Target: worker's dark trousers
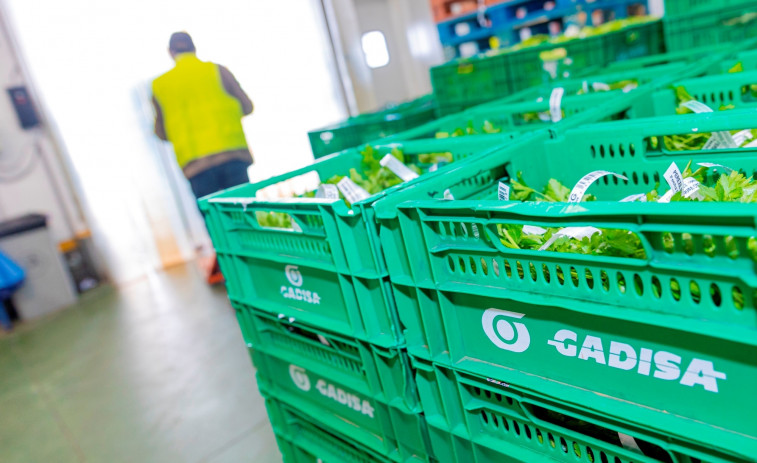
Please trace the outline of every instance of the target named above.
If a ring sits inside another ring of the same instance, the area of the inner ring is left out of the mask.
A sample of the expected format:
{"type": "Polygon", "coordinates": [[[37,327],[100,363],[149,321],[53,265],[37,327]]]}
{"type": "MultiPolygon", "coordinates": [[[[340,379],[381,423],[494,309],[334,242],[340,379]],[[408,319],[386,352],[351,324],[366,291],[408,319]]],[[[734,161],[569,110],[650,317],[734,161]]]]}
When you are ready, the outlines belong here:
{"type": "Polygon", "coordinates": [[[251,163],[239,160],[234,160],[215,166],[203,171],[189,179],[190,184],[194,194],[197,199],[210,194],[245,183],[250,181],[246,170],[251,163]]]}

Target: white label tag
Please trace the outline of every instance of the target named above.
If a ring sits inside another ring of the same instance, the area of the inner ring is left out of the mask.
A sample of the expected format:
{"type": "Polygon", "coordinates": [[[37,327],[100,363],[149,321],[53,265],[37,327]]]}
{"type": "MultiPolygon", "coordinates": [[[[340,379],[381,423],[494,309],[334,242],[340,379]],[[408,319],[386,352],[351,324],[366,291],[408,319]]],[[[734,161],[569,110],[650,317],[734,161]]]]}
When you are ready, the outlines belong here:
{"type": "Polygon", "coordinates": [[[683,179],[680,170],[675,163],[671,163],[671,164],[664,174],[664,177],[668,183],[671,189],[675,192],[681,191],[683,184],[683,179]]]}
{"type": "Polygon", "coordinates": [[[558,238],[565,236],[580,240],[586,237],[590,237],[596,233],[601,233],[601,230],[590,226],[585,227],[566,227],[552,235],[546,243],[539,248],[540,251],[548,249],[558,238]]]}
{"type": "Polygon", "coordinates": [[[751,129],[746,129],[736,133],[732,135],[734,141],[737,146],[741,146],[747,140],[751,140],[753,137],[751,129]]]}
{"type": "Polygon", "coordinates": [[[623,180],[628,180],[625,176],[611,172],[602,170],[598,170],[585,175],[582,179],[578,181],[571,191],[568,202],[580,202],[588,188],[598,179],[607,175],[612,175],[623,180]]]}
{"type": "Polygon", "coordinates": [[[315,196],[316,198],[335,199],[339,199],[339,193],[338,189],[335,185],[331,184],[321,184],[318,188],[315,196]]]}
{"type": "Polygon", "coordinates": [[[535,235],[541,235],[546,234],[547,230],[541,227],[528,225],[524,225],[522,228],[522,233],[526,234],[535,235]]]}
{"type": "Polygon", "coordinates": [[[445,189],[447,190],[444,190],[443,195],[444,199],[450,200],[454,200],[454,196],[453,195],[449,189],[445,189]]]}
{"type": "Polygon", "coordinates": [[[689,198],[693,196],[698,196],[699,186],[700,188],[700,184],[695,178],[689,177],[683,180],[682,197],[689,198]]]}
{"type": "Polygon", "coordinates": [[[636,441],[632,436],[619,432],[618,433],[619,439],[622,446],[626,449],[637,453],[643,455],[643,453],[636,441]]]}
{"type": "Polygon", "coordinates": [[[630,83],[623,87],[622,92],[627,93],[639,87],[637,83],[630,83]]]}
{"type": "Polygon", "coordinates": [[[391,154],[388,154],[382,158],[380,162],[380,165],[389,169],[404,181],[414,180],[419,175],[410,169],[391,154]]]}
{"type": "Polygon", "coordinates": [[[550,116],[552,122],[559,122],[562,118],[561,101],[566,89],[561,87],[557,87],[552,90],[550,97],[550,116]]]}
{"type": "Polygon", "coordinates": [[[726,166],[720,165],[722,164],[706,163],[698,163],[697,165],[704,167],[716,169],[717,168],[723,168],[726,172],[730,173],[734,170],[726,166]]]}
{"type": "MultiPolygon", "coordinates": [[[[720,132],[713,132],[710,138],[703,148],[704,149],[715,149],[734,148],[738,146],[729,132],[722,131],[720,132]]],[[[693,100],[682,103],[680,104],[696,113],[704,113],[713,112],[713,110],[708,106],[700,102],[693,100]]]]}
{"type": "Polygon", "coordinates": [[[713,110],[708,106],[698,101],[694,100],[691,100],[686,102],[681,103],[681,106],[685,107],[696,113],[702,113],[713,112],[713,110]]]}
{"type": "Polygon", "coordinates": [[[593,82],[592,84],[592,88],[596,91],[610,91],[611,89],[609,85],[605,83],[601,82],[593,82]]]}
{"type": "Polygon", "coordinates": [[[660,203],[669,203],[672,197],[676,192],[672,190],[668,190],[664,195],[659,198],[657,202],[660,203]]]}
{"type": "Polygon", "coordinates": [[[721,149],[725,147],[720,144],[718,137],[716,137],[714,133],[713,133],[702,148],[704,150],[710,150],[721,149]]]}
{"type": "Polygon", "coordinates": [[[317,335],[319,340],[323,345],[330,346],[330,344],[328,340],[323,335],[319,334],[317,335]]]}
{"type": "Polygon", "coordinates": [[[498,184],[498,200],[503,201],[508,201],[509,199],[510,191],[510,187],[506,184],[500,181],[498,184]]]}
{"type": "Polygon", "coordinates": [[[601,230],[590,226],[584,227],[567,227],[561,230],[557,234],[564,236],[568,236],[575,239],[582,239],[585,237],[589,237],[597,233],[601,234],[601,230]]]}
{"type": "Polygon", "coordinates": [[[757,188],[747,188],[743,190],[743,195],[741,199],[742,204],[743,203],[752,202],[753,199],[756,191],[757,191],[757,188]]]}
{"type": "Polygon", "coordinates": [[[757,140],[755,140],[745,145],[744,144],[744,148],[752,148],[757,147],[757,140]]]}
{"type": "Polygon", "coordinates": [[[434,163],[429,169],[429,172],[433,172],[437,171],[439,166],[438,163],[434,163]]]}
{"type": "Polygon", "coordinates": [[[353,204],[359,201],[367,198],[371,196],[368,192],[356,184],[348,177],[344,177],[343,179],[338,182],[337,186],[349,203],[353,204]]]}
{"type": "Polygon", "coordinates": [[[723,149],[734,148],[739,147],[728,132],[713,132],[708,140],[702,149],[705,150],[710,150],[723,149]]]}
{"type": "Polygon", "coordinates": [[[641,193],[643,194],[636,194],[628,196],[620,200],[619,202],[646,202],[647,198],[646,194],[641,193]]]}

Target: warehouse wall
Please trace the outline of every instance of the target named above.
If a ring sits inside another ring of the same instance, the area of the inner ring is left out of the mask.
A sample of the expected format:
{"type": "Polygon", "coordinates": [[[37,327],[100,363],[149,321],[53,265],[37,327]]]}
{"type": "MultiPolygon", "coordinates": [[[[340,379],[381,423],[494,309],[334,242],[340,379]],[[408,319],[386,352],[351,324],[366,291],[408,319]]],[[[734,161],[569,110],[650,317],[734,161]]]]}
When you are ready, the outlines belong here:
{"type": "Polygon", "coordinates": [[[0,221],[28,213],[41,213],[47,215],[54,240],[61,241],[71,239],[78,233],[83,233],[88,229],[79,207],[77,195],[70,180],[68,167],[51,127],[45,121],[39,98],[33,87],[15,43],[3,6],[0,2],[0,107],[0,221]],[[22,130],[6,89],[16,86],[27,86],[43,120],[43,126],[29,130],[22,130]]]}
{"type": "Polygon", "coordinates": [[[342,55],[342,78],[349,81],[347,86],[355,97],[353,113],[370,111],[390,103],[411,99],[431,92],[429,68],[443,61],[443,52],[427,0],[323,0],[337,52],[342,55]],[[389,65],[371,70],[366,64],[361,44],[362,34],[379,29],[385,35],[390,57],[389,65]]]}

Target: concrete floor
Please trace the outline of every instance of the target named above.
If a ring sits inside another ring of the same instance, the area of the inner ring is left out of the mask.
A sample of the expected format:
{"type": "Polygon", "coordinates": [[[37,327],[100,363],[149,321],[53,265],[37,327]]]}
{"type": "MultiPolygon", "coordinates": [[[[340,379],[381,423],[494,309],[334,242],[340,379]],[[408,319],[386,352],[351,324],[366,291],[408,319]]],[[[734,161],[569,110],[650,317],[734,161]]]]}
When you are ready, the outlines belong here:
{"type": "Polygon", "coordinates": [[[45,319],[22,326],[9,335],[0,336],[0,460],[4,462],[206,462],[211,463],[234,462],[274,463],[282,461],[256,385],[254,371],[223,287],[208,288],[195,268],[189,265],[150,277],[117,291],[105,286],[86,294],[78,305],[45,319]]]}

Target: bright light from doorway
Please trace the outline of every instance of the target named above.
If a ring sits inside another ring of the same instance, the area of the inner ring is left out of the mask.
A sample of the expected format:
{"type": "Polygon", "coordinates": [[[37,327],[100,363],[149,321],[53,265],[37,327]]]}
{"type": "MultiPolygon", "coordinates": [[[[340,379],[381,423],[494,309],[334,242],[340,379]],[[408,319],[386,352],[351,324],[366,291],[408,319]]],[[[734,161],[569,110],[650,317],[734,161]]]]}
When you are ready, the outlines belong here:
{"type": "Polygon", "coordinates": [[[375,30],[366,33],[362,36],[361,40],[363,52],[368,66],[373,69],[382,67],[387,65],[390,60],[387,44],[384,34],[380,31],[375,30]]]}

